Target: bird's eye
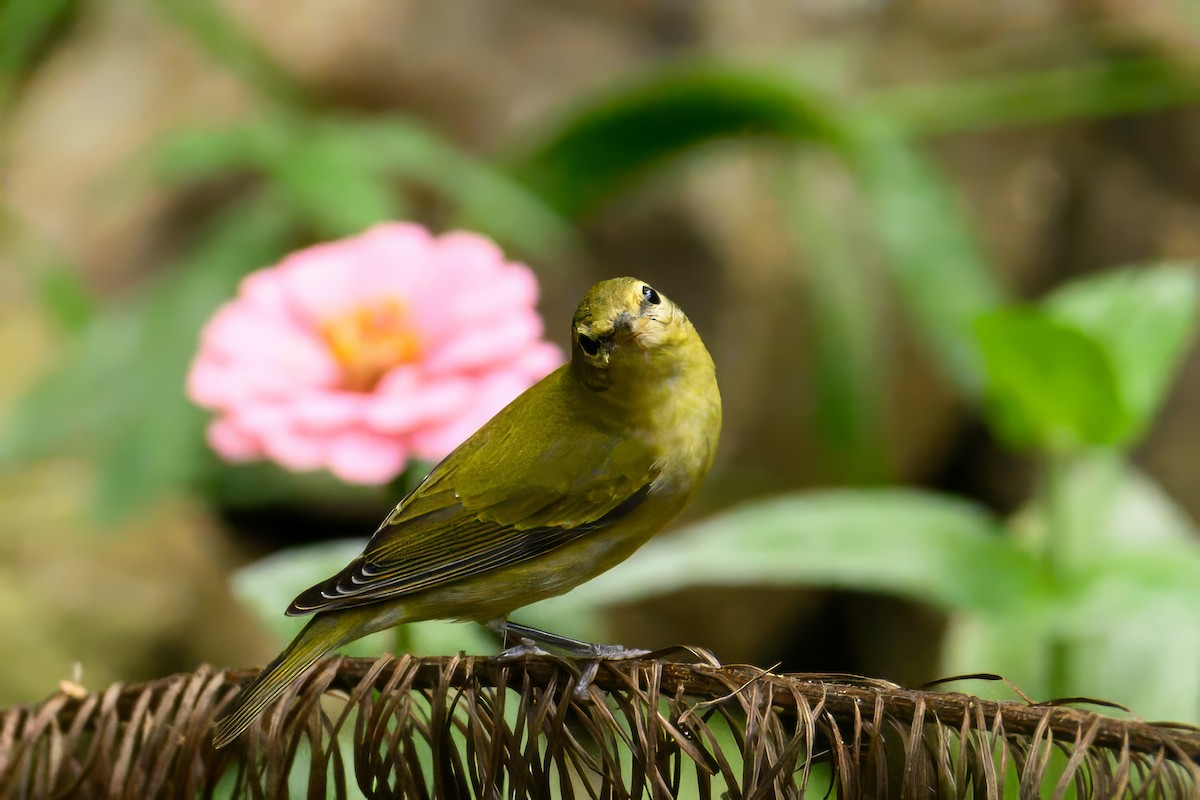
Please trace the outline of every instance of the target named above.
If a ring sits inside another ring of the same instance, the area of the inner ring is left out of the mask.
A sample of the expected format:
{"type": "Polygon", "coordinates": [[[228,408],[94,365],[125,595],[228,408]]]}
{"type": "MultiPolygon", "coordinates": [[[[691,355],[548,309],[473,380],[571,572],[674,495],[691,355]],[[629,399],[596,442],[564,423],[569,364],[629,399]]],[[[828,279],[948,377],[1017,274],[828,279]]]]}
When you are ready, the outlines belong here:
{"type": "Polygon", "coordinates": [[[595,356],[598,352],[600,348],[600,343],[596,338],[580,333],[578,336],[578,342],[581,348],[588,356],[595,356]]]}
{"type": "Polygon", "coordinates": [[[653,288],[647,285],[642,285],[642,293],[644,300],[652,304],[656,305],[661,302],[660,296],[658,294],[653,288]]]}

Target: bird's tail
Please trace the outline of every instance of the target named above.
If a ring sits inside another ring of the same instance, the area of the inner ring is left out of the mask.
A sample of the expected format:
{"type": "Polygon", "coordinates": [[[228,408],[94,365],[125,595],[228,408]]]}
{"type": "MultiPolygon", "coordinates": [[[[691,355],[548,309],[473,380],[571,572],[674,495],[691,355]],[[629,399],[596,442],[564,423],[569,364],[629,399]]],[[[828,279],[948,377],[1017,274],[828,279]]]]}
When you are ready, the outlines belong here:
{"type": "Polygon", "coordinates": [[[265,708],[281,696],[290,684],[314,665],[322,656],[343,643],[344,632],[336,614],[321,614],[314,617],[278,657],[263,669],[250,685],[237,696],[233,711],[216,723],[213,741],[214,747],[220,748],[228,744],[249,727],[265,708]]]}

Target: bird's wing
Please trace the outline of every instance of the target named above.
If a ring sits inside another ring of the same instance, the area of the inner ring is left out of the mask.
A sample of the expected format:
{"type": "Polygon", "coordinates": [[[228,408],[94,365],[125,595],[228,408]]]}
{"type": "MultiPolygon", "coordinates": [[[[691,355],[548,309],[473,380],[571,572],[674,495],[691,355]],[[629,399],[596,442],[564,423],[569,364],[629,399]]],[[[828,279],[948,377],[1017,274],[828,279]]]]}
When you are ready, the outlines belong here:
{"type": "Polygon", "coordinates": [[[299,595],[288,610],[288,614],[303,614],[398,598],[529,560],[616,523],[643,501],[658,473],[653,454],[643,443],[570,418],[577,413],[572,404],[546,393],[521,396],[442,462],[388,517],[361,554],[337,575],[299,595]],[[531,415],[549,430],[572,430],[571,438],[531,436],[527,428],[531,415]]]}

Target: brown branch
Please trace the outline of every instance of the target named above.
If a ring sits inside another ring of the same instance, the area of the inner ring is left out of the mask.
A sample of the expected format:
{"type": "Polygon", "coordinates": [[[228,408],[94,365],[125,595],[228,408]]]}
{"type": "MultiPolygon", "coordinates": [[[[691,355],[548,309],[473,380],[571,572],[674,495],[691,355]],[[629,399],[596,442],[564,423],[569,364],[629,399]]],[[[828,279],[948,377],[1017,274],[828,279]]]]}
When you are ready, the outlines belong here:
{"type": "MultiPolygon", "coordinates": [[[[797,695],[849,719],[881,702],[889,715],[910,725],[920,704],[929,717],[954,728],[981,719],[990,727],[998,717],[1009,734],[1031,736],[1044,725],[1060,739],[1071,739],[1080,731],[1095,726],[1094,745],[1119,749],[1126,741],[1133,752],[1155,753],[1168,746],[1200,764],[1200,728],[1176,723],[1152,723],[1134,719],[1122,719],[1064,705],[992,701],[961,693],[907,689],[885,681],[850,675],[827,676],[822,674],[775,674],[747,665],[714,666],[668,662],[662,665],[661,693],[668,696],[679,694],[696,698],[720,698],[754,682],[772,684],[775,705],[782,710],[795,712],[797,695]]],[[[442,681],[445,669],[453,663],[450,686],[461,689],[481,680],[486,684],[514,683],[526,675],[536,683],[544,684],[564,669],[562,660],[543,657],[530,657],[502,664],[493,658],[423,657],[414,686],[430,689],[442,681]],[[511,676],[501,683],[499,673],[506,670],[511,676]]],[[[628,684],[619,675],[646,668],[645,662],[637,661],[607,662],[592,683],[604,692],[621,690],[628,684]]],[[[376,663],[376,659],[345,658],[333,685],[346,690],[359,682],[376,663]]],[[[253,670],[227,672],[227,680],[236,683],[248,682],[257,672],[253,670]]],[[[389,674],[386,670],[377,680],[381,684],[389,674]]]]}
{"type": "Polygon", "coordinates": [[[222,778],[236,773],[235,786],[255,797],[283,791],[304,740],[311,794],[356,782],[370,794],[485,794],[501,786],[533,796],[553,786],[567,795],[595,796],[594,785],[608,786],[609,797],[678,794],[687,774],[698,796],[792,793],[814,779],[814,767],[824,759],[842,797],[866,797],[892,791],[1001,798],[1007,779],[1029,791],[1074,785],[1082,797],[1107,797],[1152,790],[1179,797],[1200,795],[1200,729],[1122,719],[1068,706],[989,701],[963,694],[906,689],[884,681],[841,675],[779,675],[748,666],[633,660],[602,663],[585,698],[575,696],[580,665],[568,660],[538,656],[502,663],[492,657],[330,659],[291,689],[280,705],[230,749],[211,749],[211,723],[254,670],[217,672],[207,668],[142,684],[109,686],[104,692],[64,691],[38,705],[0,711],[0,796],[209,794],[222,778]],[[349,696],[331,719],[320,700],[332,689],[349,696]],[[332,740],[352,736],[353,763],[332,740]],[[1054,748],[1068,754],[1065,764],[1048,758],[1054,748]],[[430,752],[437,768],[428,775],[428,759],[417,754],[430,752]]]}

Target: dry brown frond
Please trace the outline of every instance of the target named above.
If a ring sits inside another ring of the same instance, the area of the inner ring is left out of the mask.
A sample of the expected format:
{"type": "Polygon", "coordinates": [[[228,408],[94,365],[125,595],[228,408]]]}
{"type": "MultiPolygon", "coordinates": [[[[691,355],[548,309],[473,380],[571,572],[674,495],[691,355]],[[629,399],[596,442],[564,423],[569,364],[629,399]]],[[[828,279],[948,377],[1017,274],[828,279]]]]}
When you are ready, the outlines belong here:
{"type": "Polygon", "coordinates": [[[777,675],[750,667],[635,661],[603,663],[585,699],[575,697],[576,668],[558,658],[534,657],[506,664],[488,658],[385,657],[376,660],[328,658],[239,740],[223,751],[211,748],[211,724],[250,672],[197,671],[139,685],[115,685],[96,693],[61,693],[36,706],[16,707],[0,713],[0,797],[38,797],[465,797],[565,798],[690,797],[999,798],[1018,789],[1022,797],[1200,797],[1200,730],[1108,717],[1066,706],[992,702],[962,694],[903,689],[887,682],[833,675],[777,675]]]}

